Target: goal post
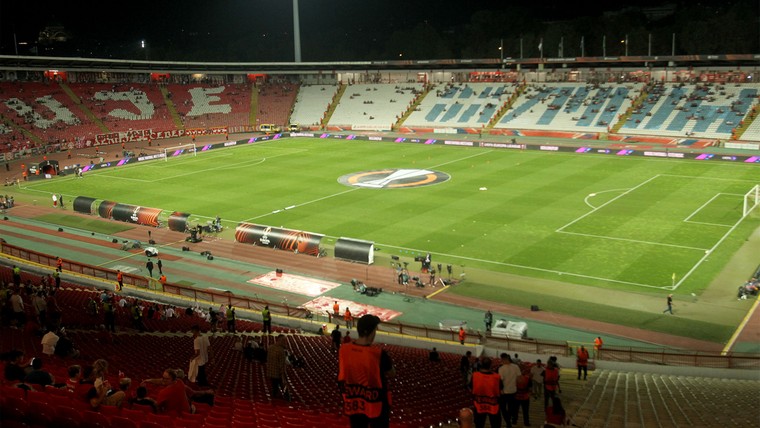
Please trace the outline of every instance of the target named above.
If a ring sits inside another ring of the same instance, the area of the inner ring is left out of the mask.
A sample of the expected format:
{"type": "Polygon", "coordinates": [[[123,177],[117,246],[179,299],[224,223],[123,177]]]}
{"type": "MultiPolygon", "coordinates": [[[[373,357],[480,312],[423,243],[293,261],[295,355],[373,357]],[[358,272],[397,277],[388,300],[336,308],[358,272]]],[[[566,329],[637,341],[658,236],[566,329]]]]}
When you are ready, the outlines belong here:
{"type": "Polygon", "coordinates": [[[171,157],[176,157],[182,155],[188,155],[197,156],[196,147],[195,143],[189,143],[176,146],[168,147],[163,149],[164,159],[166,162],[171,157]]]}
{"type": "Polygon", "coordinates": [[[743,200],[743,210],[742,217],[746,217],[754,209],[760,204],[760,185],[755,185],[752,189],[745,194],[743,200]]]}

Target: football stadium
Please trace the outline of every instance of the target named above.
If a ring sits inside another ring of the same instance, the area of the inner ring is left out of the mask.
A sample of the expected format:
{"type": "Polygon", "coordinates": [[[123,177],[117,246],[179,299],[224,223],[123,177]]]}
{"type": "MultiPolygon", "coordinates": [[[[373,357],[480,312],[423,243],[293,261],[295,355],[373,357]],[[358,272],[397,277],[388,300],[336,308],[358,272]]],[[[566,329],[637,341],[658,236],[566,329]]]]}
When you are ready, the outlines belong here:
{"type": "Polygon", "coordinates": [[[494,58],[302,61],[297,12],[293,14],[295,61],[231,62],[95,58],[49,55],[0,55],[0,170],[5,187],[0,192],[0,291],[2,295],[0,424],[4,427],[416,427],[496,426],[644,427],[751,427],[760,422],[756,405],[737,406],[760,393],[760,299],[760,112],[757,54],[629,54],[627,35],[615,55],[579,53],[548,53],[549,36],[539,38],[530,55],[509,56],[501,38],[494,58]]]}

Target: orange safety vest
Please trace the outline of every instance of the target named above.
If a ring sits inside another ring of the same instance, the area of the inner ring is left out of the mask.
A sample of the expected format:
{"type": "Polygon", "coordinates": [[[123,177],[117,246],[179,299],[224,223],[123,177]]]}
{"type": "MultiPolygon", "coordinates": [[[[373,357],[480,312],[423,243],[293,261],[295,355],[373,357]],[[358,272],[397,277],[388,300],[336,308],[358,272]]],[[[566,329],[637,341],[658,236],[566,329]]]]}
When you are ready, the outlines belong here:
{"type": "Polygon", "coordinates": [[[594,341],[596,351],[597,350],[601,349],[603,342],[600,338],[596,338],[594,341]]]}
{"type": "Polygon", "coordinates": [[[516,383],[516,387],[517,389],[515,397],[518,400],[529,400],[531,395],[531,391],[530,384],[531,379],[529,374],[522,374],[517,378],[516,383]]]}
{"type": "Polygon", "coordinates": [[[123,280],[123,273],[121,272],[120,271],[117,275],[117,280],[118,282],[122,282],[123,280]]]}
{"type": "Polygon", "coordinates": [[[345,311],[344,318],[345,321],[350,321],[352,320],[352,316],[351,312],[350,312],[347,307],[347,310],[345,311]]]}
{"type": "Polygon", "coordinates": [[[500,376],[496,373],[486,373],[478,371],[473,373],[472,382],[472,390],[474,397],[474,404],[477,413],[495,414],[499,414],[499,405],[498,401],[500,394],[500,376]]]}
{"type": "Polygon", "coordinates": [[[558,386],[559,378],[559,371],[557,367],[551,368],[547,367],[544,372],[544,385],[546,390],[552,391],[557,390],[558,386]]]}
{"type": "Polygon", "coordinates": [[[336,302],[333,306],[333,311],[335,315],[339,314],[339,306],[336,302]]]}
{"type": "Polygon", "coordinates": [[[338,380],[342,385],[342,395],[344,403],[344,411],[345,415],[363,414],[370,418],[379,417],[382,411],[384,401],[390,402],[388,395],[383,397],[384,390],[380,366],[382,348],[374,346],[364,346],[353,343],[345,343],[339,350],[339,369],[338,380]]]}
{"type": "Polygon", "coordinates": [[[588,351],[584,348],[579,348],[577,352],[577,365],[583,367],[587,366],[588,364],[589,355],[588,351]]]}
{"type": "Polygon", "coordinates": [[[459,334],[459,338],[460,342],[461,342],[465,341],[466,335],[466,333],[464,329],[460,329],[459,334]]]}

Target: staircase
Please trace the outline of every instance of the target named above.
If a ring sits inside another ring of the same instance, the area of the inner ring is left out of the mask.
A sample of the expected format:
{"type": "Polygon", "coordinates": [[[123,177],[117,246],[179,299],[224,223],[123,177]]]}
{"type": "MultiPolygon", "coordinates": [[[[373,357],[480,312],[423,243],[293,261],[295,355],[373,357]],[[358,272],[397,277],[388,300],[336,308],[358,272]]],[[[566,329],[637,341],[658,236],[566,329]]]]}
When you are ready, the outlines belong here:
{"type": "Polygon", "coordinates": [[[254,130],[258,130],[257,123],[257,114],[259,110],[258,107],[258,92],[259,94],[258,88],[254,83],[251,87],[251,97],[249,113],[249,125],[254,127],[254,130]]]}
{"type": "Polygon", "coordinates": [[[341,83],[339,88],[329,105],[324,117],[323,118],[320,123],[320,128],[325,129],[330,120],[331,117],[338,105],[340,100],[347,89],[347,85],[341,83]]]}
{"type": "Polygon", "coordinates": [[[0,122],[9,128],[13,129],[23,134],[25,137],[39,145],[45,145],[45,142],[33,133],[22,127],[17,126],[13,121],[2,114],[0,114],[0,122]]]}
{"type": "Polygon", "coordinates": [[[110,132],[110,131],[102,121],[93,114],[91,110],[84,105],[81,100],[71,89],[66,83],[60,82],[60,87],[77,106],[87,117],[92,123],[96,124],[101,131],[105,133],[110,132]]]}
{"type": "Polygon", "coordinates": [[[485,126],[484,131],[492,129],[502,118],[506,113],[513,105],[520,96],[524,93],[527,86],[524,82],[523,84],[519,86],[517,90],[504,104],[494,115],[489,121],[487,125],[485,126]]]}
{"type": "Polygon", "coordinates": [[[740,123],[740,125],[733,130],[731,138],[733,140],[739,140],[742,136],[746,130],[747,130],[757,117],[758,111],[760,104],[756,104],[745,117],[740,123]]]}
{"type": "Polygon", "coordinates": [[[392,127],[392,131],[398,131],[411,114],[413,113],[432,89],[433,85],[428,84],[425,88],[423,92],[418,96],[410,106],[392,127]]]}
{"type": "Polygon", "coordinates": [[[644,103],[648,96],[648,92],[645,88],[642,92],[632,103],[626,111],[610,129],[610,133],[617,133],[627,121],[630,117],[633,111],[635,110],[644,103]]]}
{"type": "Polygon", "coordinates": [[[184,125],[180,116],[176,109],[175,105],[173,103],[168,90],[166,86],[160,85],[159,89],[162,95],[173,122],[178,129],[184,129],[184,125]]]}

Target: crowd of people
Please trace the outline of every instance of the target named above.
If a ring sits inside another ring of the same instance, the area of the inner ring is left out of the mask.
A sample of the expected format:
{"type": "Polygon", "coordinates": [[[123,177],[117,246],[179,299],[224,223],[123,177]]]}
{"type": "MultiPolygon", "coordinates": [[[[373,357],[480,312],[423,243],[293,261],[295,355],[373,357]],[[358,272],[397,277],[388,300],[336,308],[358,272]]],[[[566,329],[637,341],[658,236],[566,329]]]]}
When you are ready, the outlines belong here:
{"type": "MultiPolygon", "coordinates": [[[[13,266],[13,284],[0,283],[0,300],[3,324],[40,337],[41,355],[30,359],[19,349],[3,354],[5,382],[27,389],[54,388],[69,390],[74,398],[82,400],[94,409],[104,406],[144,406],[153,412],[165,414],[191,413],[195,411],[194,403],[213,403],[215,393],[209,382],[208,368],[214,362],[211,341],[199,326],[200,321],[206,321],[210,335],[225,330],[234,336],[232,349],[241,353],[246,360],[264,365],[272,397],[290,401],[294,398],[287,379],[291,368],[304,367],[305,361],[288,349],[286,335],[271,336],[271,316],[265,306],[261,317],[270,323],[261,335],[237,334],[235,311],[231,304],[203,309],[198,306],[182,309],[173,305],[147,301],[106,290],[95,293],[86,301],[85,310],[100,330],[92,337],[105,343],[112,341],[119,317],[130,319],[133,330],[146,331],[144,320],[159,322],[182,318],[198,321],[191,328],[193,353],[186,370],[168,367],[159,377],[144,380],[137,384],[120,374],[117,378],[108,374],[108,362],[102,358],[86,365],[87,356],[80,353],[63,326],[61,310],[54,298],[60,289],[60,271],[41,276],[37,285],[31,279],[21,283],[20,268],[13,266]],[[68,367],[65,378],[51,374],[45,367],[55,357],[60,357],[59,361],[77,362],[68,367]]],[[[556,357],[551,357],[545,366],[540,359],[533,363],[523,362],[517,354],[502,353],[499,359],[475,358],[469,350],[461,359],[462,382],[473,398],[473,423],[480,428],[489,419],[492,426],[499,426],[504,419],[508,428],[517,424],[522,412],[523,426],[530,426],[530,401],[543,398],[546,420],[559,425],[567,421],[560,399],[559,368],[556,357]]],[[[390,406],[388,379],[396,373],[390,355],[382,347],[372,346],[380,319],[370,314],[355,319],[348,308],[335,307],[333,313],[337,322],[330,336],[339,364],[339,382],[347,414],[355,424],[373,423],[388,419],[390,406]],[[379,392],[375,399],[368,400],[367,390],[379,392]],[[340,321],[345,321],[345,336],[341,330],[340,321]],[[353,328],[358,337],[350,337],[353,328]]],[[[581,345],[577,355],[578,378],[586,379],[589,354],[581,345]]],[[[430,353],[430,363],[441,363],[441,356],[435,348],[430,353]]],[[[129,328],[128,324],[120,324],[121,329],[129,328]]],[[[487,313],[485,320],[487,327],[490,320],[487,313]]]]}
{"type": "MultiPolygon", "coordinates": [[[[543,398],[544,411],[546,423],[555,426],[570,424],[558,395],[561,391],[559,366],[556,356],[551,356],[545,365],[540,358],[533,363],[521,361],[518,354],[501,353],[498,360],[483,356],[479,358],[474,357],[471,351],[467,351],[460,359],[460,370],[464,388],[471,392],[473,397],[473,407],[462,412],[460,424],[464,427],[484,427],[487,420],[491,427],[501,427],[503,419],[507,428],[518,424],[521,412],[523,426],[530,427],[530,409],[531,399],[536,401],[543,398]]],[[[588,357],[587,351],[582,347],[577,351],[579,379],[583,370],[585,380],[585,367],[588,357]]]]}

